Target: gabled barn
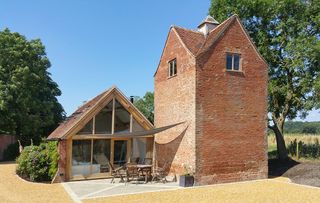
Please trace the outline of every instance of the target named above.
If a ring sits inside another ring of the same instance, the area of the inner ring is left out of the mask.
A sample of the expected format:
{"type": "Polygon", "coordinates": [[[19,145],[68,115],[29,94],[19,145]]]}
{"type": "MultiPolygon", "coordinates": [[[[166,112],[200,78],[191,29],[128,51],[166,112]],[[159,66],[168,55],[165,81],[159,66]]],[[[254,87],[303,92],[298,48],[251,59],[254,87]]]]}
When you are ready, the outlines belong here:
{"type": "Polygon", "coordinates": [[[148,158],[153,159],[153,146],[154,140],[153,135],[155,131],[153,126],[127,98],[116,87],[112,87],[94,98],[83,105],[69,117],[53,132],[49,135],[48,140],[59,140],[58,146],[60,157],[58,168],[59,166],[57,181],[64,181],[107,177],[111,175],[111,170],[110,166],[119,167],[132,160],[148,158]]]}

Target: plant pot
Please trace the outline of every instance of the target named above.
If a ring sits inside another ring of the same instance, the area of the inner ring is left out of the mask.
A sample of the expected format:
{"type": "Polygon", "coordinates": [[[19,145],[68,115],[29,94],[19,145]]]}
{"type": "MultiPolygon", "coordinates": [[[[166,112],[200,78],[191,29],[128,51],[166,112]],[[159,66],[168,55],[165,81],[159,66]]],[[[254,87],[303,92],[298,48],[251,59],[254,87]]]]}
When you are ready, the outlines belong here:
{"type": "Polygon", "coordinates": [[[179,186],[184,187],[192,187],[194,183],[194,177],[189,175],[182,175],[181,177],[180,175],[179,182],[179,186]]]}

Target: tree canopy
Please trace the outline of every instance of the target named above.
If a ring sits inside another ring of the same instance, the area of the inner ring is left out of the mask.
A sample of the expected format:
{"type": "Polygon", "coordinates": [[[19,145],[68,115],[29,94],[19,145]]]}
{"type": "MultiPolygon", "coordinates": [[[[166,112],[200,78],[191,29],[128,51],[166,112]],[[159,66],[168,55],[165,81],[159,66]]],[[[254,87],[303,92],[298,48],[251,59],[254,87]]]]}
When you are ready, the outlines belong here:
{"type": "Polygon", "coordinates": [[[320,134],[320,121],[316,122],[311,122],[293,121],[289,121],[285,123],[284,129],[284,133],[288,133],[303,134],[320,134]]]}
{"type": "Polygon", "coordinates": [[[0,134],[12,134],[17,136],[23,143],[30,142],[31,139],[36,142],[40,141],[41,137],[45,137],[64,119],[65,115],[63,108],[58,101],[56,97],[62,94],[57,85],[51,78],[48,69],[51,65],[46,55],[45,48],[39,39],[33,40],[28,40],[21,34],[6,29],[0,32],[0,134]]]}
{"type": "Polygon", "coordinates": [[[154,93],[152,92],[146,92],[146,93],[143,98],[136,98],[134,102],[134,104],[144,115],[153,125],[154,121],[154,93]]]}
{"type": "Polygon", "coordinates": [[[212,0],[209,13],[221,22],[233,14],[238,14],[241,20],[258,49],[269,65],[268,106],[270,123],[269,128],[275,132],[277,140],[277,146],[279,158],[286,159],[287,155],[283,138],[283,130],[285,119],[293,119],[299,116],[303,118],[314,108],[320,108],[320,49],[320,0],[239,0],[235,1],[231,0],[212,0]]]}

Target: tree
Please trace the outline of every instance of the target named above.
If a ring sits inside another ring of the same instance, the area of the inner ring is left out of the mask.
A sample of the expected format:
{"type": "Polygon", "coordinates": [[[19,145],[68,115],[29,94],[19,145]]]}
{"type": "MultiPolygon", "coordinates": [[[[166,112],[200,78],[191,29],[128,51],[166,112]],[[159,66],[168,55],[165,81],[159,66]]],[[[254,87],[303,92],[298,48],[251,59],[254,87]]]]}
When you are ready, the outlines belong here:
{"type": "Polygon", "coordinates": [[[144,115],[151,123],[154,123],[154,93],[152,92],[146,92],[146,93],[143,98],[137,98],[134,102],[134,104],[144,115]]]}
{"type": "Polygon", "coordinates": [[[307,134],[316,134],[317,132],[317,130],[316,126],[308,125],[303,128],[302,133],[307,134]]]}
{"type": "Polygon", "coordinates": [[[320,95],[320,69],[319,65],[320,51],[320,36],[319,32],[320,24],[320,0],[239,0],[235,1],[231,0],[212,0],[209,12],[212,15],[220,22],[233,14],[238,14],[242,22],[248,31],[250,36],[269,65],[269,79],[268,90],[269,94],[268,99],[269,123],[268,127],[273,130],[276,136],[278,157],[281,159],[287,159],[287,153],[285,143],[283,136],[283,130],[286,119],[293,119],[299,116],[304,118],[311,109],[320,107],[319,101],[320,95]]]}
{"type": "Polygon", "coordinates": [[[52,80],[48,71],[50,64],[45,52],[45,48],[39,39],[33,40],[28,40],[20,34],[15,32],[10,32],[9,28],[0,32],[0,133],[14,134],[24,143],[30,142],[30,138],[35,142],[39,142],[41,138],[46,136],[64,119],[65,115],[63,108],[59,103],[56,96],[62,95],[57,84],[52,80]]]}

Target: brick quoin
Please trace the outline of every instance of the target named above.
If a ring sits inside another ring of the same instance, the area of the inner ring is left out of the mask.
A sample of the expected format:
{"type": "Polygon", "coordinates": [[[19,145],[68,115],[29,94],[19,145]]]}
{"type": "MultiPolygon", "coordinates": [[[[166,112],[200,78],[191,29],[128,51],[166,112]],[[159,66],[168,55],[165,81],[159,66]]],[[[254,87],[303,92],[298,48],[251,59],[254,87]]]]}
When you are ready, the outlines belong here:
{"type": "Polygon", "coordinates": [[[195,87],[195,58],[184,48],[175,31],[171,29],[168,36],[167,43],[162,56],[157,74],[155,76],[155,94],[154,98],[155,106],[155,126],[163,126],[186,121],[186,123],[158,134],[155,138],[156,148],[156,158],[160,165],[164,165],[165,161],[167,166],[170,166],[170,173],[180,174],[185,172],[185,166],[191,167],[193,170],[195,167],[195,87]],[[168,78],[168,62],[176,57],[178,69],[177,75],[170,78],[168,78]]]}
{"type": "Polygon", "coordinates": [[[191,31],[178,33],[174,26],[170,30],[159,65],[154,77],[155,87],[155,126],[159,127],[179,122],[186,121],[183,125],[169,130],[155,136],[156,148],[156,159],[162,163],[167,162],[169,166],[167,169],[170,174],[180,175],[186,172],[186,168],[194,173],[196,185],[201,185],[267,178],[267,143],[266,139],[267,123],[267,65],[258,53],[243,29],[237,16],[233,16],[218,26],[207,36],[203,40],[191,31]],[[242,72],[226,71],[226,52],[240,53],[242,72]],[[177,75],[168,79],[168,60],[177,59],[177,75]],[[196,41],[201,45],[192,46],[197,48],[190,52],[190,48],[196,41]],[[219,38],[208,45],[210,39],[219,38]],[[207,50],[200,50],[207,45],[207,50]]]}

